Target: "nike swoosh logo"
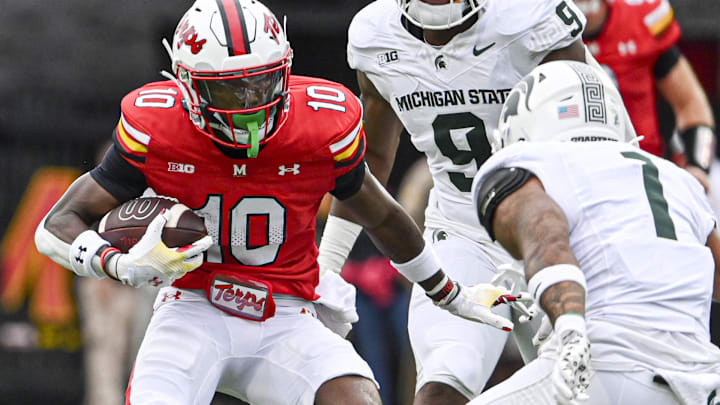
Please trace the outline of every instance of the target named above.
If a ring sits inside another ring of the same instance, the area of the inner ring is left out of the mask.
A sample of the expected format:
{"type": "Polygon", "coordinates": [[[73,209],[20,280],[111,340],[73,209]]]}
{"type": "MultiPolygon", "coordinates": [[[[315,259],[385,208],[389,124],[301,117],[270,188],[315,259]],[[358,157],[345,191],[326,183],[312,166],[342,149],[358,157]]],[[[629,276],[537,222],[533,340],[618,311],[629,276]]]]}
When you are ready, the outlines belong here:
{"type": "Polygon", "coordinates": [[[475,46],[473,49],[473,54],[474,56],[478,56],[480,55],[492,47],[497,43],[494,42],[489,45],[481,49],[477,49],[475,46]]]}

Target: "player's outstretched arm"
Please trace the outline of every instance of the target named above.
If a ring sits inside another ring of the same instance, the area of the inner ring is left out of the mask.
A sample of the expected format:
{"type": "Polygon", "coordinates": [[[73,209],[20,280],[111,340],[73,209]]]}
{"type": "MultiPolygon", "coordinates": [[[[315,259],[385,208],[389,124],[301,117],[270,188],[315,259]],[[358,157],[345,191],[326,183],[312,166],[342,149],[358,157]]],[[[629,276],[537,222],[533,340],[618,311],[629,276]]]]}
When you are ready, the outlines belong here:
{"type": "MultiPolygon", "coordinates": [[[[553,376],[556,400],[561,404],[569,404],[586,397],[590,370],[590,343],[587,337],[584,317],[585,311],[585,279],[570,247],[568,221],[563,211],[546,193],[540,181],[533,176],[522,185],[499,202],[490,215],[495,237],[514,257],[525,260],[525,270],[530,292],[545,311],[553,324],[555,333],[560,337],[561,345],[553,376]]],[[[489,177],[487,181],[494,181],[500,189],[503,185],[501,177],[489,177]]],[[[485,197],[479,196],[476,201],[484,201],[485,197]]],[[[480,192],[492,189],[480,187],[480,192]]]]}
{"type": "MultiPolygon", "coordinates": [[[[704,91],[691,66],[685,57],[680,55],[674,65],[666,72],[659,71],[663,64],[656,64],[656,72],[657,87],[662,96],[667,100],[674,112],[677,130],[687,159],[687,170],[702,184],[706,191],[709,191],[709,183],[708,174],[714,153],[715,139],[714,128],[715,124],[711,106],[704,91]],[[657,74],[665,74],[661,77],[657,77],[657,74]]],[[[663,55],[660,60],[665,60],[663,55]]]]}
{"type": "Polygon", "coordinates": [[[507,331],[512,330],[512,323],[503,317],[493,313],[490,308],[501,303],[506,303],[519,297],[511,297],[506,289],[489,284],[482,284],[471,287],[465,287],[450,279],[441,269],[438,261],[431,247],[425,244],[420,231],[414,221],[390,195],[375,177],[368,172],[359,191],[349,198],[339,203],[348,209],[363,227],[380,251],[392,260],[394,267],[410,281],[419,283],[436,305],[458,316],[471,320],[488,324],[507,331]]]}
{"type": "MultiPolygon", "coordinates": [[[[391,107],[381,95],[365,73],[357,71],[357,79],[361,94],[360,98],[363,106],[363,126],[366,138],[366,147],[365,158],[370,170],[382,184],[386,184],[392,169],[399,141],[403,128],[402,124],[391,107]]],[[[352,212],[333,198],[331,212],[324,230],[319,249],[318,260],[322,274],[329,270],[339,273],[362,228],[353,216],[352,212]]]]}
{"type": "MultiPolygon", "coordinates": [[[[540,181],[534,175],[521,187],[501,201],[495,210],[492,221],[495,238],[516,258],[524,260],[526,277],[530,281],[540,273],[553,266],[564,265],[577,267],[578,263],[569,245],[569,229],[568,222],[561,208],[546,194],[540,181]]],[[[573,283],[565,284],[561,283],[546,289],[542,297],[536,295],[542,307],[553,321],[562,314],[570,312],[584,314],[584,300],[585,292],[581,284],[573,283]]]]}

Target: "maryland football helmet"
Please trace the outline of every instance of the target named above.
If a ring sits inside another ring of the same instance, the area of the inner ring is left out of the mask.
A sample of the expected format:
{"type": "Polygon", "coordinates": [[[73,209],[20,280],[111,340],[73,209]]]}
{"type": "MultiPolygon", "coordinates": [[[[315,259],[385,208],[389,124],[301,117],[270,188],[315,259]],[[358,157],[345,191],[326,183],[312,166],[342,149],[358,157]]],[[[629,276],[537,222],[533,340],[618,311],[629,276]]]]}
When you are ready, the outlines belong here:
{"type": "Polygon", "coordinates": [[[421,0],[397,0],[398,4],[403,15],[412,23],[424,29],[431,30],[443,30],[451,28],[461,24],[476,14],[484,7],[488,0],[449,0],[444,4],[436,4],[437,2],[432,3],[421,0]]]}
{"type": "Polygon", "coordinates": [[[180,88],[191,120],[203,134],[211,137],[215,142],[228,147],[246,149],[249,157],[256,157],[261,143],[267,142],[286,122],[289,103],[287,93],[292,57],[292,50],[284,32],[284,28],[268,8],[256,0],[196,0],[181,19],[175,31],[171,47],[165,39],[163,42],[171,57],[174,76],[167,74],[180,88]]]}
{"type": "Polygon", "coordinates": [[[516,142],[525,141],[608,141],[631,142],[636,140],[626,138],[635,131],[627,131],[626,122],[623,118],[624,106],[621,96],[609,77],[602,70],[580,62],[566,61],[555,61],[540,65],[523,78],[510,92],[503,106],[498,126],[491,138],[492,148],[494,152],[516,142]]]}

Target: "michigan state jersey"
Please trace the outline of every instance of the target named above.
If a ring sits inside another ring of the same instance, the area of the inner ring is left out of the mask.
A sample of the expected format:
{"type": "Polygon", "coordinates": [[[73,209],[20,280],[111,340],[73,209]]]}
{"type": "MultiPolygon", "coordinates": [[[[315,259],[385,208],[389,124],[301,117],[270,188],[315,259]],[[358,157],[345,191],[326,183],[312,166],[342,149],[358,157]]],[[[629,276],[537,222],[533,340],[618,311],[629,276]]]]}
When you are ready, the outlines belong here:
{"type": "Polygon", "coordinates": [[[556,142],[521,143],[505,148],[489,159],[478,175],[475,187],[493,170],[503,167],[519,167],[530,171],[538,177],[548,195],[562,208],[569,223],[571,247],[587,280],[586,316],[588,320],[604,320],[641,329],[677,332],[707,337],[715,265],[710,250],[706,247],[707,239],[715,225],[715,219],[702,187],[690,174],[666,160],[658,158],[631,145],[609,142],[570,143],[556,142]]]}
{"type": "Polygon", "coordinates": [[[404,19],[394,0],[377,0],[364,8],[354,18],[349,29],[348,60],[351,68],[365,73],[402,122],[416,148],[425,153],[434,182],[425,224],[432,227],[450,227],[475,240],[488,238],[472,213],[470,190],[473,177],[482,163],[491,155],[488,136],[495,128],[504,101],[513,86],[551,51],[566,47],[580,38],[585,21],[584,17],[571,0],[491,1],[475,23],[466,31],[458,34],[444,47],[431,46],[424,41],[421,30],[404,19]]]}

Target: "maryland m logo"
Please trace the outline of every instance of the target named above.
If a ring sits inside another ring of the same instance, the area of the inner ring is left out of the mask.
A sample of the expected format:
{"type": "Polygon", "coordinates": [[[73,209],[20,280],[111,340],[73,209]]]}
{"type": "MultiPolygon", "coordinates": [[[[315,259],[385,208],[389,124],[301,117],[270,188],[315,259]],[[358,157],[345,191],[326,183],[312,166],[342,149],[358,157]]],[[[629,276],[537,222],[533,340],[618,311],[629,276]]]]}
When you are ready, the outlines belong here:
{"type": "Polygon", "coordinates": [[[42,219],[78,175],[77,170],[58,168],[45,168],[38,171],[32,178],[15,214],[0,245],[0,302],[3,313],[14,314],[27,307],[29,319],[38,330],[38,346],[43,349],[52,349],[79,350],[81,342],[75,302],[72,292],[72,272],[63,268],[36,250],[34,239],[35,230],[42,219]]]}

